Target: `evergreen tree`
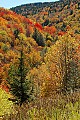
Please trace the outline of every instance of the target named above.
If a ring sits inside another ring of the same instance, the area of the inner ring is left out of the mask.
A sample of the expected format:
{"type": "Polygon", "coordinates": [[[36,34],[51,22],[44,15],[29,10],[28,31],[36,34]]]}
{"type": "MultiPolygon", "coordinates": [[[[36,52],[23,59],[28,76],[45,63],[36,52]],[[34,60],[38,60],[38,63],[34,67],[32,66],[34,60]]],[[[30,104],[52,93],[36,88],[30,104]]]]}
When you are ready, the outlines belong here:
{"type": "Polygon", "coordinates": [[[34,94],[34,90],[33,86],[32,81],[27,79],[26,76],[26,75],[28,71],[29,70],[26,70],[24,63],[23,51],[21,51],[21,54],[19,60],[19,64],[17,68],[17,65],[13,65],[11,66],[9,71],[7,80],[9,85],[10,85],[10,90],[11,92],[15,97],[18,101],[18,102],[20,105],[21,106],[23,102],[27,101],[25,100],[29,101],[33,100],[34,94]]]}
{"type": "Polygon", "coordinates": [[[45,45],[44,39],[42,34],[35,28],[34,32],[32,36],[38,45],[44,47],[45,45]]]}
{"type": "Polygon", "coordinates": [[[18,38],[19,32],[19,30],[17,29],[13,31],[15,32],[14,33],[15,39],[18,38]]]}
{"type": "Polygon", "coordinates": [[[69,62],[66,68],[66,71],[63,79],[64,83],[63,82],[64,86],[64,90],[67,92],[73,92],[77,89],[79,88],[79,80],[78,82],[79,78],[79,73],[77,64],[73,61],[73,60],[69,62]]]}

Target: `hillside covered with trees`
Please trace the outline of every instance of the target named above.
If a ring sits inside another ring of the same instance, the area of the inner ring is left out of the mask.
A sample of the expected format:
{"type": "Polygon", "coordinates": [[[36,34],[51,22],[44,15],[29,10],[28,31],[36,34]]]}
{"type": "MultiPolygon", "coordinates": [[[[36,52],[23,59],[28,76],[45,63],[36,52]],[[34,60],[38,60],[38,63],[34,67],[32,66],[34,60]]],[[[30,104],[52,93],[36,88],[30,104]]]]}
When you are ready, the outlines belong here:
{"type": "Polygon", "coordinates": [[[8,10],[9,9],[0,8],[0,91],[1,95],[0,97],[1,105],[3,102],[3,107],[0,108],[2,111],[0,114],[2,120],[6,119],[17,120],[21,119],[26,120],[65,120],[80,120],[80,0],[61,0],[56,2],[35,3],[27,4],[15,7],[8,10]],[[4,97],[2,97],[4,93],[4,97]]]}

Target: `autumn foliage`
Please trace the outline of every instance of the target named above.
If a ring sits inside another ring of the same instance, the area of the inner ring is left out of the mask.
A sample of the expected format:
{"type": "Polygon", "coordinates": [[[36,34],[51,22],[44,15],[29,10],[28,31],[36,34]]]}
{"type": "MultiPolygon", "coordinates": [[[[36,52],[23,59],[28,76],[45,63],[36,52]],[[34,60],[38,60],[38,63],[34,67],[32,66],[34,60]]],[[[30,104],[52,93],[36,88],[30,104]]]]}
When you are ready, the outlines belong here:
{"type": "Polygon", "coordinates": [[[18,59],[20,56],[20,51],[23,45],[23,52],[25,56],[25,66],[28,70],[28,74],[27,75],[28,79],[33,79],[34,83],[36,87],[36,92],[40,91],[39,92],[38,94],[42,97],[48,96],[53,94],[54,93],[58,93],[62,91],[69,91],[67,92],[76,91],[80,86],[80,77],[79,79],[80,73],[80,43],[80,29],[79,25],[80,19],[79,21],[80,16],[80,12],[78,9],[77,3],[75,2],[69,4],[69,6],[68,6],[62,2],[61,1],[59,7],[55,2],[54,7],[50,7],[43,4],[44,8],[40,8],[36,11],[35,12],[36,8],[32,13],[31,11],[27,11],[28,15],[26,17],[6,9],[2,8],[0,8],[0,86],[8,92],[9,92],[9,88],[8,90],[7,85],[6,79],[8,76],[8,72],[10,68],[10,66],[16,64],[17,67],[17,63],[18,59]]]}

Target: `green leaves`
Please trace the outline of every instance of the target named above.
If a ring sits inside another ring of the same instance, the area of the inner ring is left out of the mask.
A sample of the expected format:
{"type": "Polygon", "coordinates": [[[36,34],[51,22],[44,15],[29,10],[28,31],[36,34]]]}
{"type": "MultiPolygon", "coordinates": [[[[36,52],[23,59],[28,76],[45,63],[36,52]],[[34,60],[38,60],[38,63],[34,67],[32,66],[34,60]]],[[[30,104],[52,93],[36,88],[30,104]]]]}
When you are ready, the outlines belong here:
{"type": "Polygon", "coordinates": [[[27,100],[27,101],[31,101],[33,98],[32,97],[33,93],[34,89],[33,91],[33,86],[32,81],[28,80],[26,77],[28,70],[27,72],[27,68],[25,68],[24,61],[23,50],[21,50],[20,55],[18,66],[17,66],[16,62],[15,65],[12,65],[9,71],[7,80],[9,85],[10,85],[10,90],[11,92],[14,96],[19,102],[20,106],[27,100]]]}

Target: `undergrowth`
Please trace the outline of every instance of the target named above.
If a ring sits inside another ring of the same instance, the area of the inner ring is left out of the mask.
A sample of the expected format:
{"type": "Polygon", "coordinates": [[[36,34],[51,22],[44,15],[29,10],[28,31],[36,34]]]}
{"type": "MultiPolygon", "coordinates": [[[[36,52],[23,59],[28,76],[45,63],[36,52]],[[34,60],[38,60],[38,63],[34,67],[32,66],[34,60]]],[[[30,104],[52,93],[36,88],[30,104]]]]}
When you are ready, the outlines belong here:
{"type": "Polygon", "coordinates": [[[10,115],[12,110],[13,105],[12,101],[10,101],[7,99],[11,96],[5,92],[5,91],[0,88],[0,118],[1,120],[2,116],[6,115],[10,115]]]}
{"type": "MultiPolygon", "coordinates": [[[[77,94],[67,95],[67,96],[64,96],[64,95],[57,95],[54,97],[51,98],[51,97],[48,97],[48,98],[39,98],[32,102],[32,103],[25,103],[21,107],[16,104],[16,105],[14,104],[14,108],[10,108],[13,109],[9,115],[8,114],[4,114],[4,115],[1,120],[80,120],[80,97],[79,97],[79,94],[76,93],[77,94]],[[13,112],[14,111],[14,112],[13,112]]],[[[8,106],[8,108],[6,107],[7,110],[10,110],[8,109],[12,105],[12,102],[10,102],[8,101],[9,103],[7,103],[8,106]]],[[[6,111],[5,109],[4,111],[6,111]]],[[[7,97],[6,97],[7,100],[7,97]]],[[[2,112],[5,113],[5,112],[2,112]]],[[[8,111],[7,112],[8,113],[8,111]]],[[[6,104],[5,104],[6,105],[6,104]]]]}

